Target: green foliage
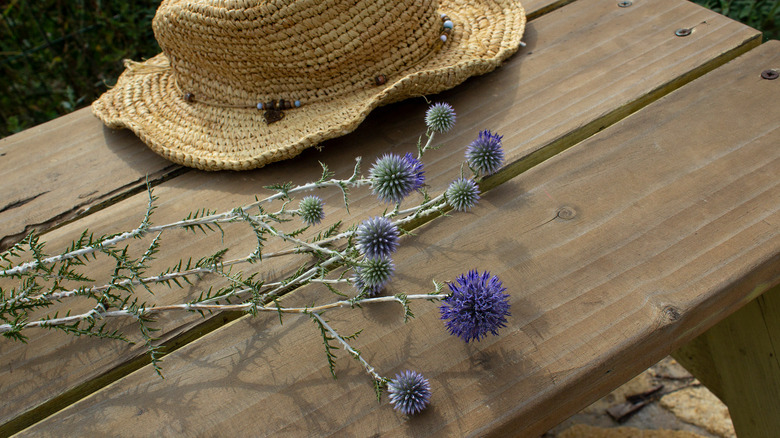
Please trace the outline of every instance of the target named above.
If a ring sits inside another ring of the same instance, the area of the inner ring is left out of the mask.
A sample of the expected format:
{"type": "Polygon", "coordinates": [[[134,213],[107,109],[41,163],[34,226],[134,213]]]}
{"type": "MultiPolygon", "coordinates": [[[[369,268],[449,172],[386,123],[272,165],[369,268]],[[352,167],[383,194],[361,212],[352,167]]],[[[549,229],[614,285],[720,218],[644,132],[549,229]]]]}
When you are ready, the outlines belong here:
{"type": "Polygon", "coordinates": [[[410,319],[414,318],[414,315],[410,308],[409,301],[404,293],[399,293],[395,295],[396,300],[402,305],[404,312],[404,322],[408,322],[410,319]]]}
{"type": "Polygon", "coordinates": [[[311,318],[319,327],[325,348],[326,356],[331,374],[334,379],[338,378],[335,371],[336,366],[335,362],[336,356],[334,351],[340,348],[330,343],[336,340],[326,328],[322,320],[314,314],[310,314],[311,318]]]}
{"type": "Polygon", "coordinates": [[[204,234],[208,234],[207,231],[211,232],[215,231],[213,227],[218,228],[224,237],[224,233],[219,224],[213,223],[199,223],[198,219],[216,214],[216,211],[203,208],[189,213],[186,217],[181,220],[188,223],[184,226],[182,228],[196,233],[198,231],[204,234]]]}
{"type": "Polygon", "coordinates": [[[378,402],[381,402],[381,399],[383,392],[387,387],[388,380],[387,378],[383,378],[381,379],[374,379],[373,384],[374,382],[374,389],[376,397],[378,402]]]}
{"type": "Polygon", "coordinates": [[[0,85],[0,137],[16,132],[86,106],[113,84],[123,69],[122,59],[147,59],[160,52],[151,28],[151,21],[160,0],[142,0],[107,2],[99,0],[39,0],[9,0],[0,7],[0,74],[4,79],[0,85]]]}
{"type": "Polygon", "coordinates": [[[695,2],[716,12],[734,19],[763,32],[765,41],[771,39],[780,39],[780,30],[777,26],[777,17],[780,12],[780,1],[776,0],[695,0],[695,2]]]}

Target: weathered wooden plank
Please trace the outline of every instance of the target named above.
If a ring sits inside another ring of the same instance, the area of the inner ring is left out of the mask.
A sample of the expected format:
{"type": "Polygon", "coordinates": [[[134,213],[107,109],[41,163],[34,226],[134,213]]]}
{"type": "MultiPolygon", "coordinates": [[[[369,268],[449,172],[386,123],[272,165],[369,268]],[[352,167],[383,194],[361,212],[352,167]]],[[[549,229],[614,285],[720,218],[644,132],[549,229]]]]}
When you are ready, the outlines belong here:
{"type": "MultiPolygon", "coordinates": [[[[3,194],[0,198],[0,250],[6,249],[34,230],[44,231],[84,215],[144,189],[147,176],[153,183],[188,171],[161,158],[152,152],[129,130],[109,130],[92,115],[89,107],[0,140],[0,178],[3,182],[3,194]]],[[[523,4],[530,18],[538,17],[572,0],[525,0],[523,4]]]]}
{"type": "MultiPolygon", "coordinates": [[[[287,436],[305,436],[311,433],[349,435],[537,435],[687,342],[780,281],[780,162],[778,110],[771,105],[780,97],[779,83],[760,79],[759,72],[780,62],[780,43],[772,42],[709,74],[591,138],[485,194],[478,209],[427,224],[398,250],[398,273],[389,293],[426,291],[431,279],[448,280],[470,268],[488,269],[501,277],[511,296],[512,316],[500,335],[468,346],[446,334],[434,304],[418,303],[414,307],[417,318],[407,324],[400,322],[400,310],[388,306],[328,312],[331,323],[344,333],[366,328],[354,345],[386,376],[409,367],[424,372],[434,388],[431,409],[408,421],[374,399],[368,378],[348,356],[339,359],[339,380],[331,381],[316,328],[305,318],[288,318],[282,327],[273,321],[276,315],[242,318],[167,356],[165,381],[157,378],[151,370],[140,370],[24,431],[21,436],[56,434],[87,435],[125,431],[173,435],[189,431],[201,434],[243,434],[248,430],[287,436]]],[[[320,291],[308,287],[285,298],[288,303],[307,302],[320,291]]]]}
{"type": "Polygon", "coordinates": [[[0,139],[0,178],[3,182],[3,194],[0,203],[0,250],[6,249],[34,230],[45,230],[83,215],[89,211],[143,189],[147,175],[153,181],[175,174],[178,167],[152,153],[130,131],[113,131],[106,128],[86,108],[15,135],[0,139]]]}
{"type": "Polygon", "coordinates": [[[738,437],[767,437],[777,433],[780,428],[780,404],[777,399],[780,392],[780,348],[780,287],[774,287],[675,352],[673,356],[690,370],[722,400],[727,403],[738,437]]]}
{"type": "MultiPolygon", "coordinates": [[[[757,43],[757,32],[689,3],[672,0],[636,3],[636,8],[623,8],[593,0],[581,0],[529,23],[528,46],[495,73],[468,81],[465,85],[438,97],[454,104],[460,119],[455,131],[443,138],[443,148],[427,160],[426,174],[432,191],[442,191],[457,172],[465,145],[473,139],[478,129],[489,128],[504,134],[510,175],[559,151],[689,78],[757,43]],[[660,30],[670,23],[708,20],[712,31],[696,33],[695,38],[681,39],[660,30]]],[[[162,200],[154,223],[181,218],[190,210],[201,207],[224,209],[246,201],[264,185],[295,177],[299,182],[315,178],[319,159],[344,176],[352,166],[352,157],[362,155],[367,159],[389,151],[404,152],[412,148],[420,131],[425,103],[418,99],[378,109],[355,134],[326,143],[323,151],[310,150],[297,159],[273,165],[255,172],[208,174],[194,171],[158,186],[157,193],[162,200]]],[[[29,347],[1,345],[0,380],[5,387],[12,387],[13,402],[0,407],[0,415],[9,430],[41,418],[139,365],[135,360],[143,354],[143,349],[81,339],[72,341],[56,333],[36,334],[29,347]],[[46,388],[37,384],[33,376],[47,376],[46,388]],[[56,363],[46,360],[50,356],[59,358],[56,363]],[[90,366],[81,366],[86,356],[90,366]]],[[[140,194],[50,234],[53,248],[63,247],[80,229],[87,227],[101,233],[137,226],[147,199],[140,194]]],[[[165,244],[187,254],[205,255],[217,243],[174,237],[165,244]]],[[[191,318],[161,321],[163,339],[175,344],[177,337],[191,328],[191,318]]],[[[159,291],[150,301],[160,304],[175,301],[196,291],[159,291]]],[[[378,207],[361,193],[355,194],[356,212],[378,207]]],[[[246,237],[228,234],[225,243],[237,246],[246,237]]],[[[333,197],[325,202],[335,207],[339,202],[333,197]]],[[[165,266],[173,263],[170,256],[162,260],[165,266]]],[[[208,280],[197,286],[208,287],[208,280]]]]}

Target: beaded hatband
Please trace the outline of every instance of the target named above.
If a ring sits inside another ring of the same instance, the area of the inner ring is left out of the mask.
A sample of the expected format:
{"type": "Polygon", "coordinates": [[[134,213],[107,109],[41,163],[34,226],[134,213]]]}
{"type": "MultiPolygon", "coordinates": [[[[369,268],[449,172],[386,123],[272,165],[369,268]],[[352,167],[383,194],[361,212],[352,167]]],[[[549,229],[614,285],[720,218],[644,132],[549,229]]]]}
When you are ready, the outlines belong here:
{"type": "MultiPolygon", "coordinates": [[[[251,104],[227,104],[209,100],[197,99],[194,93],[190,92],[182,92],[182,98],[189,103],[198,103],[225,108],[255,108],[261,111],[265,111],[263,115],[266,124],[270,124],[281,120],[284,116],[284,110],[299,108],[303,105],[300,100],[291,100],[279,99],[251,104]]],[[[431,52],[438,50],[446,43],[450,34],[454,27],[453,21],[445,14],[439,14],[442,21],[441,33],[437,42],[433,47],[431,52]]],[[[381,86],[387,83],[387,76],[383,74],[379,74],[371,81],[374,86],[381,86]]]]}

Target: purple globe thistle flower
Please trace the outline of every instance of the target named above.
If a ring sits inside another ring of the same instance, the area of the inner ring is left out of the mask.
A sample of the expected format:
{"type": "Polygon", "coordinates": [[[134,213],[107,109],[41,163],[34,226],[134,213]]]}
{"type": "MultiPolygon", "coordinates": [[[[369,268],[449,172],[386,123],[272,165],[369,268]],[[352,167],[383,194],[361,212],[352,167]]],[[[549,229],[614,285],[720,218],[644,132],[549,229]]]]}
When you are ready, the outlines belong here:
{"type": "Polygon", "coordinates": [[[467,275],[460,275],[456,280],[456,284],[451,283],[447,284],[453,293],[442,301],[446,304],[440,307],[441,319],[446,321],[446,325],[450,333],[461,338],[467,343],[473,340],[479,341],[489,332],[496,335],[499,328],[505,327],[507,322],[506,317],[510,315],[509,310],[508,295],[502,293],[506,290],[497,276],[491,276],[487,271],[480,275],[476,270],[470,270],[467,275]]]}
{"type": "Polygon", "coordinates": [[[420,186],[421,169],[422,163],[413,158],[410,160],[405,157],[401,157],[395,154],[386,154],[377,160],[369,172],[369,176],[371,183],[373,193],[379,197],[381,201],[392,203],[399,203],[408,195],[420,186]]]}
{"type": "Polygon", "coordinates": [[[368,258],[354,268],[355,275],[352,278],[353,284],[360,294],[364,292],[369,296],[373,296],[383,289],[392,276],[395,268],[391,258],[368,258]]]}
{"type": "Polygon", "coordinates": [[[412,190],[416,190],[422,187],[425,181],[423,166],[422,162],[415,158],[414,158],[412,154],[407,152],[402,159],[408,164],[414,175],[414,181],[413,185],[412,190]]]}
{"type": "Polygon", "coordinates": [[[458,211],[466,211],[473,207],[480,198],[479,193],[479,188],[473,180],[460,177],[458,180],[453,181],[445,192],[448,204],[458,211]]]}
{"type": "Polygon", "coordinates": [[[449,131],[454,126],[456,119],[456,115],[452,106],[446,103],[435,103],[426,111],[425,122],[430,129],[436,132],[443,133],[449,131]]]}
{"type": "Polygon", "coordinates": [[[315,225],[321,222],[324,218],[324,211],[323,209],[324,201],[317,196],[306,196],[299,203],[298,211],[303,221],[308,225],[315,225]]]}
{"type": "Polygon", "coordinates": [[[399,245],[399,230],[390,220],[382,216],[367,219],[360,224],[356,232],[357,247],[361,254],[373,259],[382,258],[389,258],[399,245]]]}
{"type": "Polygon", "coordinates": [[[389,399],[395,410],[409,416],[417,414],[426,408],[430,402],[431,393],[429,381],[416,371],[407,370],[395,375],[395,379],[389,380],[388,385],[389,399]]]}
{"type": "Polygon", "coordinates": [[[466,153],[466,158],[471,168],[479,175],[490,175],[497,172],[503,163],[504,159],[504,153],[502,149],[501,140],[504,137],[492,133],[488,130],[484,130],[479,133],[478,138],[471,143],[467,148],[466,153]]]}

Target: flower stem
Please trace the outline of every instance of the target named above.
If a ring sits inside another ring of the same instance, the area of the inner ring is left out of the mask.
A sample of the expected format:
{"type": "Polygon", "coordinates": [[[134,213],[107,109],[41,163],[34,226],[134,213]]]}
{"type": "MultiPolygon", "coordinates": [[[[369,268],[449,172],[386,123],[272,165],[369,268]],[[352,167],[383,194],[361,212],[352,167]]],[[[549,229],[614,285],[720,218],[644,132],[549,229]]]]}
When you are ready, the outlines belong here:
{"type": "MultiPolygon", "coordinates": [[[[140,315],[148,315],[174,311],[246,311],[255,306],[251,301],[238,304],[208,304],[204,301],[200,303],[186,303],[151,307],[147,308],[141,307],[134,310],[126,308],[116,310],[104,311],[93,309],[88,312],[71,316],[33,321],[24,324],[22,328],[63,325],[80,321],[90,318],[123,317],[136,317],[140,315]]],[[[347,307],[353,307],[356,303],[367,304],[386,302],[395,302],[404,303],[400,299],[394,296],[385,296],[381,297],[367,298],[358,301],[350,300],[342,300],[322,305],[307,307],[277,307],[270,304],[256,307],[256,311],[277,312],[295,314],[318,314],[329,309],[347,307]]],[[[446,294],[418,294],[405,296],[407,300],[440,300],[450,296],[446,294]]],[[[0,324],[0,334],[13,330],[12,324],[0,324]]]]}
{"type": "Polygon", "coordinates": [[[322,318],[320,314],[316,312],[312,312],[311,315],[318,320],[321,325],[341,344],[346,351],[363,365],[367,373],[375,380],[380,382],[385,380],[382,376],[377,373],[374,367],[369,364],[362,356],[359,352],[352,348],[348,342],[344,339],[322,318]]]}
{"type": "MultiPolygon", "coordinates": [[[[148,213],[140,226],[130,231],[103,239],[93,244],[77,250],[67,252],[62,254],[28,262],[0,271],[0,278],[24,273],[43,265],[49,265],[70,259],[86,256],[100,251],[104,248],[109,248],[129,239],[143,237],[150,233],[157,233],[170,229],[183,228],[234,221],[247,213],[250,209],[255,208],[262,204],[286,197],[293,193],[308,191],[319,188],[332,187],[341,188],[345,186],[358,187],[370,184],[370,180],[363,178],[358,178],[356,173],[349,179],[332,179],[327,181],[304,184],[290,189],[284,193],[278,193],[237,209],[193,219],[183,220],[153,227],[148,225],[148,213]]],[[[254,218],[269,217],[272,215],[261,215],[254,218]]]]}

